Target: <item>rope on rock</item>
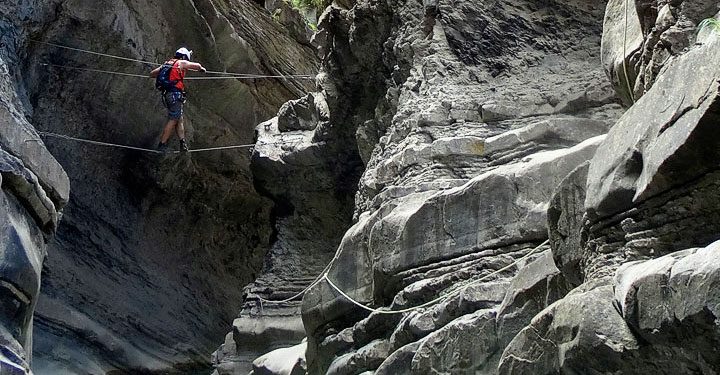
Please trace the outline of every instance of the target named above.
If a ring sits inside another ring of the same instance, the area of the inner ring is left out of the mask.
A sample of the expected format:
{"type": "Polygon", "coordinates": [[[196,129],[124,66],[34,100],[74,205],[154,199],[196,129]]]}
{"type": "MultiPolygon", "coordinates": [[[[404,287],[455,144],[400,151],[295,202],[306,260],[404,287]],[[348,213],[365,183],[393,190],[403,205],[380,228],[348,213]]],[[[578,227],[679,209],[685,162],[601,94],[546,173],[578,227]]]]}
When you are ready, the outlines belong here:
{"type": "Polygon", "coordinates": [[[291,297],[281,300],[272,300],[266,299],[256,295],[256,298],[260,300],[261,308],[263,302],[274,304],[280,304],[290,302],[300,297],[304,296],[305,293],[318,284],[322,281],[329,271],[332,266],[339,257],[341,248],[340,250],[339,246],[333,258],[326,266],[320,274],[315,278],[313,282],[306,287],[300,292],[291,297]]]}
{"type": "MultiPolygon", "coordinates": [[[[139,147],[104,142],[80,138],[73,137],[65,135],[48,132],[37,132],[42,136],[74,141],[102,146],[117,148],[127,149],[157,154],[163,154],[163,152],[157,150],[139,147]]],[[[288,142],[275,142],[273,143],[268,143],[248,144],[224,146],[196,149],[192,149],[186,152],[190,153],[205,152],[209,151],[224,150],[254,147],[258,145],[291,144],[288,142]]],[[[182,151],[168,151],[164,154],[176,154],[183,153],[182,151]]]]}
{"type": "MultiPolygon", "coordinates": [[[[186,80],[231,79],[231,77],[248,79],[257,78],[281,78],[314,79],[314,76],[308,74],[300,75],[291,74],[287,75],[280,74],[274,75],[264,75],[258,74],[240,73],[213,71],[206,71],[205,74],[211,74],[220,75],[223,77],[185,77],[186,80]]],[[[66,46],[60,44],[30,39],[31,42],[42,44],[58,48],[105,57],[155,66],[163,66],[160,63],[126,57],[97,52],[84,49],[66,46]]],[[[150,78],[146,75],[116,72],[96,69],[80,68],[50,64],[40,64],[43,65],[52,66],[69,69],[89,71],[94,72],[137,77],[150,78]]]]}
{"type": "Polygon", "coordinates": [[[463,286],[452,291],[420,305],[399,310],[382,310],[373,308],[365,305],[349,296],[347,293],[342,290],[329,279],[326,272],[323,278],[331,287],[346,299],[361,308],[370,312],[381,314],[400,314],[414,311],[434,305],[459,293],[465,290],[470,286],[478,283],[507,270],[518,265],[522,261],[534,254],[540,248],[549,243],[549,239],[547,240],[530,251],[525,255],[512,263],[480,278],[467,283],[463,286]]]}
{"type": "Polygon", "coordinates": [[[450,292],[420,305],[399,310],[385,310],[377,309],[367,306],[351,297],[334,283],[328,276],[329,270],[339,256],[339,248],[335,256],[313,283],[292,297],[281,300],[270,300],[257,296],[260,301],[262,309],[262,303],[272,303],[277,304],[289,302],[297,298],[302,296],[313,287],[325,280],[330,287],[350,302],[359,307],[367,311],[382,314],[401,314],[418,310],[437,304],[465,290],[470,286],[478,283],[507,270],[514,267],[534,254],[541,248],[549,243],[549,239],[531,250],[525,255],[519,258],[510,264],[480,278],[461,285],[450,292]]]}
{"type": "Polygon", "coordinates": [[[623,69],[625,77],[626,85],[627,85],[628,93],[633,104],[635,104],[634,91],[631,87],[628,73],[626,59],[627,61],[627,55],[626,46],[627,42],[628,20],[628,1],[630,0],[625,0],[624,5],[624,23],[623,46],[623,69]]]}

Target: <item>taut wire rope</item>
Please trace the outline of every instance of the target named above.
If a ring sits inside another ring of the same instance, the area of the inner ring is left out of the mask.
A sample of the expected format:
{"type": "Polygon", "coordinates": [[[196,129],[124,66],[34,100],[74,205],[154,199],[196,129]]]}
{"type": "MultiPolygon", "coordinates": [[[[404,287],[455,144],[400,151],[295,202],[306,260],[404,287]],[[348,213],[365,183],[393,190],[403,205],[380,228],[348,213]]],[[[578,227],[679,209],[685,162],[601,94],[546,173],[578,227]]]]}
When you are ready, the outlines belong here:
{"type": "MultiPolygon", "coordinates": [[[[244,73],[240,73],[213,71],[205,71],[206,74],[222,75],[224,77],[187,77],[184,79],[197,80],[220,79],[230,79],[230,77],[245,78],[286,78],[309,79],[314,79],[314,76],[307,74],[290,74],[286,75],[282,74],[268,75],[244,73]]],[[[49,42],[30,39],[31,42],[42,44],[58,48],[110,58],[150,65],[155,66],[162,66],[163,64],[144,60],[131,58],[82,49],[49,42]]],[[[149,78],[147,75],[134,74],[128,73],[114,72],[105,70],[73,67],[54,64],[41,64],[44,65],[76,70],[81,70],[94,72],[136,77],[149,78]]]]}
{"type": "MultiPolygon", "coordinates": [[[[172,151],[162,152],[157,150],[133,146],[110,143],[68,136],[66,135],[41,131],[39,134],[43,136],[68,140],[108,147],[127,149],[151,153],[158,154],[174,154],[185,153],[182,151],[172,151]]],[[[186,152],[188,153],[193,153],[211,151],[254,147],[256,146],[282,144],[290,144],[294,142],[275,142],[271,143],[266,143],[248,144],[224,146],[198,149],[192,149],[186,152]]]]}

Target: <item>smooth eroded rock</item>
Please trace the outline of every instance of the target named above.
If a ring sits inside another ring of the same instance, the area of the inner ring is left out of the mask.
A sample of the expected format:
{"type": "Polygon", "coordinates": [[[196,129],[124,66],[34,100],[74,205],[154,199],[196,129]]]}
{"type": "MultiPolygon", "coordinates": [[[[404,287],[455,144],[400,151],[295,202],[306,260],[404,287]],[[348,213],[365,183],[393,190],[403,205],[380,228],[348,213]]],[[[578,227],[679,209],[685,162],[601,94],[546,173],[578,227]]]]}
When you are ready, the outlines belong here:
{"type": "Polygon", "coordinates": [[[649,91],[633,106],[628,110],[610,131],[606,139],[599,147],[591,163],[588,173],[586,208],[594,217],[604,217],[626,210],[639,201],[683,184],[707,172],[720,155],[716,133],[716,123],[720,113],[717,102],[720,89],[716,77],[720,75],[720,67],[716,64],[705,64],[720,57],[718,42],[705,45],[697,46],[671,63],[649,91]]]}

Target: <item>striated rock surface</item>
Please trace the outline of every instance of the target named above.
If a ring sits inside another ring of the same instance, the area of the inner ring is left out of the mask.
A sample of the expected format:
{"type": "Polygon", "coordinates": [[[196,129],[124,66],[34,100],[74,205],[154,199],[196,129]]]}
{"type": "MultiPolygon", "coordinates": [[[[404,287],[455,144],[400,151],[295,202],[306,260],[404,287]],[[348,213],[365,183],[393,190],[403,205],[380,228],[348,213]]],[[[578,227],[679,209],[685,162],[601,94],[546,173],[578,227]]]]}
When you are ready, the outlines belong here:
{"type": "MultiPolygon", "coordinates": [[[[714,165],[717,143],[704,128],[716,122],[718,89],[714,62],[718,39],[710,38],[703,43],[690,46],[691,26],[697,20],[712,16],[717,10],[715,4],[682,2],[660,10],[653,31],[645,34],[644,45],[653,44],[659,30],[674,30],[675,42],[687,49],[669,49],[670,56],[656,75],[645,70],[647,90],[612,128],[587,167],[581,167],[565,180],[555,195],[550,226],[557,265],[578,287],[533,318],[532,323],[518,334],[503,353],[499,368],[502,374],[527,373],[592,372],[638,374],[654,371],[665,374],[692,373],[716,373],[718,329],[715,295],[706,288],[714,282],[718,232],[718,210],[717,199],[718,173],[714,165]],[[663,29],[672,14],[684,28],[663,29]]],[[[646,9],[644,4],[638,4],[638,10],[646,9]]]]}
{"type": "Polygon", "coordinates": [[[0,263],[0,373],[27,374],[31,364],[36,373],[195,373],[234,374],[393,374],[716,373],[720,367],[717,288],[720,215],[717,125],[719,117],[718,33],[709,28],[696,36],[699,21],[718,15],[718,4],[707,0],[635,1],[427,0],[420,2],[362,0],[333,2],[318,14],[303,2],[201,0],[153,3],[145,0],[3,2],[0,21],[0,263]],[[104,57],[55,48],[38,39],[145,60],[161,60],[178,45],[187,44],[210,69],[274,75],[310,74],[315,81],[293,78],[193,82],[185,115],[192,148],[255,142],[250,154],[232,150],[165,157],[39,138],[37,130],[70,134],[109,142],[152,147],[163,119],[150,83],[39,64],[147,72],[139,63],[106,61],[104,57]],[[318,31],[312,34],[307,19],[317,20],[318,31]]]}
{"type": "MultiPolygon", "coordinates": [[[[694,24],[711,14],[705,4],[640,4],[611,2],[605,7],[580,1],[561,4],[494,3],[489,10],[482,4],[458,2],[391,3],[357,2],[346,7],[332,5],[320,19],[319,51],[334,51],[325,58],[319,82],[328,107],[330,127],[348,74],[366,73],[364,61],[383,61],[372,70],[385,79],[384,92],[376,93],[375,110],[355,115],[357,147],[365,166],[355,199],[354,224],[345,234],[323,280],[313,286],[303,299],[303,320],[308,339],[308,373],[352,374],[367,373],[510,373],[601,372],[642,373],[665,348],[650,348],[625,322],[631,319],[617,313],[612,277],[620,264],[712,242],[715,204],[691,206],[693,201],[710,199],[716,145],[704,128],[714,116],[715,71],[705,63],[714,60],[710,37],[704,47],[692,46],[694,24]],[[372,17],[382,27],[370,38],[354,38],[372,17]],[[622,116],[610,87],[632,108],[622,116]],[[404,310],[396,315],[362,309],[357,304],[382,310],[404,310]],[[538,245],[548,238],[552,252],[538,245]],[[343,53],[345,39],[354,53],[343,53]],[[353,59],[362,50],[367,59],[353,59]],[[690,239],[679,233],[690,230],[690,239]],[[605,69],[609,82],[599,72],[605,69]]],[[[316,118],[314,96],[286,105],[275,125],[283,136],[311,131],[316,118]]],[[[683,358],[673,369],[683,372],[712,368],[712,362],[704,359],[693,368],[679,345],[668,345],[683,358]]],[[[696,347],[714,343],[712,328],[696,347]]],[[[714,319],[710,315],[702,317],[698,327],[714,319]]]]}
{"type": "MultiPolygon", "coordinates": [[[[37,374],[56,374],[160,371],[164,372],[209,371],[210,356],[242,305],[242,288],[256,277],[272,236],[272,202],[255,192],[245,149],[163,157],[54,139],[40,141],[34,129],[114,143],[153,148],[166,117],[150,80],[53,67],[41,63],[142,74],[147,74],[151,66],[61,49],[37,41],[45,41],[134,59],[164,61],[181,45],[187,45],[209,70],[275,75],[315,73],[317,61],[313,49],[299,43],[261,7],[246,0],[159,2],[127,0],[73,1],[11,1],[0,4],[0,96],[0,147],[18,159],[3,177],[3,193],[16,189],[8,201],[18,224],[27,215],[38,224],[18,231],[28,238],[26,248],[42,258],[46,248],[37,229],[58,233],[49,247],[35,319],[33,368],[37,374]],[[58,211],[67,202],[63,217],[58,226],[58,211]],[[17,215],[21,203],[30,214],[17,215]]],[[[285,79],[192,81],[186,109],[186,127],[191,148],[251,143],[255,125],[275,113],[284,101],[302,96],[314,87],[311,80],[285,79]]],[[[34,305],[36,289],[28,291],[34,305]]]]}
{"type": "Polygon", "coordinates": [[[48,150],[31,124],[22,101],[23,95],[23,86],[16,68],[18,60],[18,49],[14,43],[17,31],[14,22],[19,20],[13,13],[13,4],[2,3],[0,7],[0,91],[0,306],[0,374],[29,374],[33,357],[33,318],[40,292],[41,272],[48,250],[48,242],[52,239],[69,198],[69,180],[67,174],[48,150]]]}
{"type": "MultiPolygon", "coordinates": [[[[358,1],[348,7],[330,6],[320,18],[318,39],[323,58],[323,71],[318,81],[329,112],[328,127],[354,126],[355,141],[365,167],[355,197],[354,224],[345,234],[328,271],[328,280],[315,285],[303,298],[303,320],[308,340],[308,372],[340,374],[379,373],[495,372],[504,347],[541,310],[565,294],[569,287],[542,244],[547,238],[547,210],[554,190],[569,173],[592,158],[604,135],[622,112],[600,63],[600,38],[604,7],[584,1],[566,4],[443,2],[411,3],[358,1]],[[347,85],[369,75],[383,83],[372,90],[356,88],[365,98],[351,103],[369,110],[358,111],[349,122],[335,114],[347,112],[347,85]],[[411,308],[448,293],[447,297],[425,307],[395,315],[364,311],[337,292],[333,284],[361,304],[393,310],[411,308]],[[377,32],[366,33],[369,23],[377,26],[377,32]]],[[[305,121],[283,121],[283,114],[312,119],[304,114],[317,100],[289,104],[267,128],[281,131],[274,139],[310,132],[305,121]]],[[[261,139],[258,148],[264,150],[272,138],[261,139]]]]}

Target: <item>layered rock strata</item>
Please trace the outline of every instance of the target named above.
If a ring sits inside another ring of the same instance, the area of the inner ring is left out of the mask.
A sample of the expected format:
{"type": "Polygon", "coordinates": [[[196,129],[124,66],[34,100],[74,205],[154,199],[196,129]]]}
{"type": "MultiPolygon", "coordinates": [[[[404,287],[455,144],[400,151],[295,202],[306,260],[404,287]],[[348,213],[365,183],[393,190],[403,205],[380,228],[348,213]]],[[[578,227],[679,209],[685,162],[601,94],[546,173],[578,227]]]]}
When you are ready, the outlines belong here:
{"type": "MultiPolygon", "coordinates": [[[[35,354],[33,366],[37,374],[160,371],[169,372],[208,368],[210,355],[242,304],[242,287],[255,278],[273,233],[271,220],[272,202],[255,192],[249,167],[249,152],[235,150],[166,157],[47,139],[48,148],[67,170],[73,189],[69,197],[65,173],[49,155],[34,129],[113,143],[153,148],[166,117],[151,81],[48,66],[43,64],[147,74],[149,66],[61,49],[37,41],[46,41],[123,57],[162,62],[181,44],[195,50],[194,57],[211,70],[273,75],[316,73],[316,59],[312,49],[299,43],[261,7],[250,1],[161,1],[108,0],[92,1],[3,2],[2,6],[0,55],[3,60],[0,91],[6,104],[2,126],[3,147],[36,176],[38,188],[22,188],[30,197],[33,190],[44,191],[44,199],[28,199],[28,210],[36,211],[40,229],[52,232],[57,224],[57,210],[69,199],[54,242],[50,244],[35,319],[35,354]],[[15,149],[7,149],[6,142],[13,142],[15,149]],[[53,201],[58,209],[45,209],[53,201]]],[[[254,124],[271,117],[285,101],[302,96],[314,87],[312,80],[286,79],[246,79],[191,82],[185,117],[191,148],[252,143],[254,124]]],[[[9,173],[3,188],[14,180],[9,173]]]]}
{"type": "MultiPolygon", "coordinates": [[[[660,373],[715,373],[719,365],[716,347],[718,339],[717,298],[709,289],[717,276],[716,256],[718,225],[716,143],[710,133],[718,118],[718,72],[713,61],[717,53],[718,39],[716,34],[686,49],[672,51],[649,88],[613,127],[588,166],[569,177],[555,196],[550,229],[556,243],[553,247],[558,265],[577,287],[567,296],[535,316],[506,349],[500,365],[500,373],[549,373],[571,371],[599,371],[632,374],[646,373],[651,369],[660,373]]],[[[663,20],[671,16],[689,22],[688,14],[696,20],[712,16],[717,9],[710,3],[691,4],[686,2],[663,10],[665,14],[646,36],[645,45],[653,43],[657,31],[667,26],[663,20]]],[[[688,23],[680,41],[687,41],[690,27],[688,23]]]]}
{"type": "Polygon", "coordinates": [[[50,153],[30,122],[22,102],[22,85],[16,68],[20,52],[15,40],[16,34],[12,4],[0,4],[0,29],[2,33],[0,40],[0,306],[0,374],[28,374],[33,357],[33,314],[37,305],[40,292],[41,271],[48,249],[48,244],[57,229],[63,207],[67,204],[69,197],[69,180],[65,171],[50,153]]]}
{"type": "Polygon", "coordinates": [[[321,92],[293,105],[276,120],[258,128],[261,135],[256,153],[289,158],[297,148],[273,148],[272,141],[297,137],[302,148],[330,146],[338,141],[317,142],[318,125],[327,120],[327,128],[350,128],[356,141],[345,146],[357,148],[365,166],[355,199],[354,224],[345,234],[333,260],[327,252],[328,278],[358,303],[395,310],[418,305],[450,292],[440,303],[405,314],[366,313],[323,281],[313,287],[303,299],[303,320],[308,339],[308,373],[356,374],[368,371],[385,374],[441,371],[495,371],[503,349],[537,312],[570,290],[542,243],[547,239],[547,209],[555,187],[578,166],[591,159],[606,132],[622,112],[599,61],[603,6],[580,1],[567,4],[501,3],[489,5],[466,2],[411,3],[358,1],[347,8],[335,4],[321,15],[317,40],[324,63],[318,82],[321,92]],[[317,97],[327,104],[328,115],[319,109],[317,97]],[[464,344],[481,336],[485,341],[469,347],[464,344]],[[454,290],[457,283],[468,287],[460,293],[454,290]],[[449,339],[462,333],[468,340],[449,339]],[[346,117],[350,107],[354,109],[353,118],[346,117]],[[506,45],[511,35],[516,44],[506,45]]]}

